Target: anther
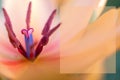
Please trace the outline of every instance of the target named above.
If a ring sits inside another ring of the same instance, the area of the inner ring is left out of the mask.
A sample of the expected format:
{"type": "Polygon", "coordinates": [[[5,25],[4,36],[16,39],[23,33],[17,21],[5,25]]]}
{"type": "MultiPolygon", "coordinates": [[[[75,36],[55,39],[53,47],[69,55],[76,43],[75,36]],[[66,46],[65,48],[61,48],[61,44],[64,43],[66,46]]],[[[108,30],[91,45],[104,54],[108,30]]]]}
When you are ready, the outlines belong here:
{"type": "Polygon", "coordinates": [[[37,57],[41,52],[44,46],[47,45],[48,41],[49,41],[49,37],[60,27],[61,23],[60,23],[52,29],[50,30],[51,25],[54,17],[56,13],[56,10],[54,10],[51,14],[46,23],[43,29],[41,34],[44,36],[40,39],[40,42],[39,42],[37,47],[35,51],[35,55],[37,55],[34,57],[37,57]]]}
{"type": "Polygon", "coordinates": [[[17,39],[15,34],[12,28],[12,24],[8,15],[7,11],[3,8],[3,12],[5,19],[5,26],[8,33],[8,35],[10,42],[13,46],[13,47],[18,49],[18,50],[23,56],[27,58],[26,53],[23,47],[18,39],[17,39]]]}

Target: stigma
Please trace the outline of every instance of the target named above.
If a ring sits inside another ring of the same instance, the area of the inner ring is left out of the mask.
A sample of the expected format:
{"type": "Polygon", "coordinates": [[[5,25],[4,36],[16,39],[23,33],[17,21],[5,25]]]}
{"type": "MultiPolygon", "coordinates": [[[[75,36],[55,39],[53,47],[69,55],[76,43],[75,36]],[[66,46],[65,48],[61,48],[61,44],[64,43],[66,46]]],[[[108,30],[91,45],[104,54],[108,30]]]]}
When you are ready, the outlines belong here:
{"type": "Polygon", "coordinates": [[[42,51],[45,45],[46,46],[48,44],[50,36],[60,27],[61,23],[60,23],[54,27],[55,28],[50,29],[51,25],[56,13],[56,10],[53,11],[49,17],[43,29],[41,34],[42,36],[38,43],[37,44],[34,42],[33,35],[34,30],[30,25],[31,10],[32,4],[33,3],[29,2],[28,8],[26,16],[26,28],[21,30],[22,35],[23,33],[25,44],[25,50],[23,46],[16,36],[13,30],[11,21],[5,8],[3,8],[3,12],[5,19],[5,26],[8,33],[8,37],[10,42],[13,46],[13,47],[17,49],[19,53],[25,57],[27,59],[31,61],[33,61],[39,56],[42,51]],[[37,45],[36,49],[35,46],[35,45],[37,45]]]}

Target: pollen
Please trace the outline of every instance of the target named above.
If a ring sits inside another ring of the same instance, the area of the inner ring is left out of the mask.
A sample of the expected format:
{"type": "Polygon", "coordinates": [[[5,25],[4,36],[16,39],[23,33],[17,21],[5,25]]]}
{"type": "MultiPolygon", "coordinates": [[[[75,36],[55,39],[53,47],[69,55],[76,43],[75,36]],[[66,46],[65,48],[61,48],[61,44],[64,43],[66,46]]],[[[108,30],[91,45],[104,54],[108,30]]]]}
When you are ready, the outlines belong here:
{"type": "Polygon", "coordinates": [[[26,29],[22,29],[21,32],[24,36],[25,46],[26,47],[25,50],[21,43],[17,38],[12,28],[12,24],[7,12],[5,8],[3,8],[3,12],[5,19],[5,26],[8,33],[8,37],[10,42],[13,46],[13,47],[17,49],[19,53],[25,57],[27,59],[31,61],[33,61],[39,56],[43,49],[43,47],[47,45],[49,41],[49,37],[60,27],[61,23],[60,23],[57,25],[52,29],[50,29],[54,16],[55,18],[56,10],[53,11],[49,17],[43,29],[41,34],[42,36],[38,43],[37,44],[37,45],[36,50],[34,46],[36,45],[35,41],[34,43],[33,35],[32,35],[34,31],[34,29],[30,26],[30,22],[31,12],[32,2],[29,2],[27,13],[26,18],[26,27],[27,25],[26,29]]]}

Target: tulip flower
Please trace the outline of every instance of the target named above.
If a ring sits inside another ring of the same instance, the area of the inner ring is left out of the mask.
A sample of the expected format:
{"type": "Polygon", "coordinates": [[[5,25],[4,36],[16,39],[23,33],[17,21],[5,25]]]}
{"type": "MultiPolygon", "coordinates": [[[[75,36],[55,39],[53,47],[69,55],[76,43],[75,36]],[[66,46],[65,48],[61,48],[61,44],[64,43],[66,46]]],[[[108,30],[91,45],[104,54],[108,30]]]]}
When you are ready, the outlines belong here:
{"type": "Polygon", "coordinates": [[[0,37],[1,35],[0,42],[0,73],[10,79],[15,80],[57,80],[55,79],[62,80],[74,80],[72,79],[81,80],[79,79],[86,80],[101,80],[102,75],[98,73],[104,72],[103,62],[110,56],[114,53],[119,46],[116,46],[116,31],[119,35],[119,26],[115,24],[119,22],[118,18],[119,9],[113,9],[105,13],[99,17],[99,16],[103,9],[106,2],[106,0],[65,0],[35,0],[29,3],[29,0],[22,1],[18,0],[14,0],[12,1],[4,1],[3,6],[3,16],[1,16],[1,26],[0,33],[1,31],[0,37]],[[91,18],[93,18],[93,22],[89,25],[91,18]],[[27,8],[28,2],[29,4],[28,9],[27,8]],[[56,13],[55,7],[58,11],[56,13]],[[77,76],[76,73],[80,73],[77,76]],[[82,74],[86,72],[88,74],[82,74]],[[27,11],[27,16],[25,15],[27,11]]]}

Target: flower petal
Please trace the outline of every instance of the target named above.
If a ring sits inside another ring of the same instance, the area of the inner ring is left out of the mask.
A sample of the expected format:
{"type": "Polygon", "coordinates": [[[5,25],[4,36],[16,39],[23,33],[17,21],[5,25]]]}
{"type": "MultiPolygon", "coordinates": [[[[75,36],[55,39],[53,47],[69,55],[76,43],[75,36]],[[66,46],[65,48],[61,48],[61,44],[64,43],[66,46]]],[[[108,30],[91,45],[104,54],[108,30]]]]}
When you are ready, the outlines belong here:
{"type": "Polygon", "coordinates": [[[24,80],[24,78],[28,78],[26,79],[33,77],[32,80],[34,77],[38,77],[42,79],[42,78],[46,78],[45,76],[51,77],[49,76],[53,75],[51,76],[58,75],[59,75],[59,53],[57,52],[58,53],[54,53],[58,55],[56,55],[41,57],[33,62],[31,62],[24,60],[18,60],[14,61],[4,60],[1,62],[0,63],[0,73],[1,73],[11,79],[18,80],[22,78],[22,80],[24,80]],[[28,75],[32,74],[28,72],[36,71],[37,70],[36,74],[30,77],[28,77],[28,75]],[[50,71],[50,73],[47,72],[50,71]],[[47,65],[52,65],[50,66],[47,65]],[[37,75],[42,75],[40,76],[37,75]]]}
{"type": "Polygon", "coordinates": [[[5,76],[10,79],[14,79],[25,72],[25,71],[29,65],[27,64],[30,63],[25,61],[25,60],[11,61],[3,60],[4,61],[0,62],[0,73],[4,75],[5,76]]]}
{"type": "Polygon", "coordinates": [[[116,44],[118,49],[120,49],[120,8],[117,10],[119,10],[118,14],[117,25],[117,29],[118,27],[117,32],[117,40],[116,44]]]}
{"type": "MultiPolygon", "coordinates": [[[[118,14],[118,10],[114,9],[111,10],[107,12],[97,20],[93,23],[86,27],[88,28],[84,29],[84,33],[81,37],[81,32],[79,33],[70,40],[65,44],[60,43],[61,48],[60,52],[61,54],[60,67],[61,65],[60,69],[62,73],[92,73],[90,72],[96,73],[100,73],[98,72],[92,71],[94,66],[95,66],[95,63],[103,65],[102,64],[102,63],[106,58],[114,53],[115,53],[116,49],[116,29],[117,31],[116,24],[118,14]]],[[[66,27],[65,25],[64,27],[66,27]]],[[[61,34],[63,34],[62,32],[61,34]]],[[[62,39],[61,40],[62,42],[62,39]]]]}
{"type": "Polygon", "coordinates": [[[87,27],[88,24],[91,17],[95,11],[95,10],[99,10],[99,9],[98,7],[101,0],[83,0],[85,1],[81,0],[67,0],[67,1],[63,0],[63,6],[62,4],[60,7],[60,17],[62,22],[61,31],[61,35],[63,39],[64,37],[64,42],[67,42],[69,40],[79,32],[83,33],[81,32],[83,32],[82,30],[87,27]],[[65,1],[65,4],[64,2],[65,1]]]}

